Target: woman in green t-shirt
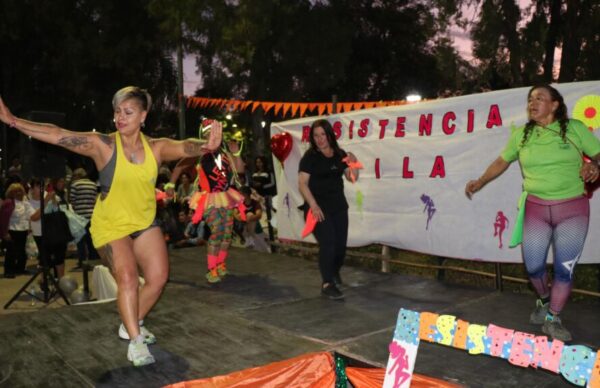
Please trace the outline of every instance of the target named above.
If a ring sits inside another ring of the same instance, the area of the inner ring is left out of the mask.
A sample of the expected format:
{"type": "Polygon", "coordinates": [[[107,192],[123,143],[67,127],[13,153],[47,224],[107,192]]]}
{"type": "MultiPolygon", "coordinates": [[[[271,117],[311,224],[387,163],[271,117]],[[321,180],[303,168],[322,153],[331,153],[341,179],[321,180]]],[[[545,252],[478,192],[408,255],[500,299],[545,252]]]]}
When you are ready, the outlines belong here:
{"type": "Polygon", "coordinates": [[[524,126],[513,131],[502,153],[486,170],[480,178],[468,182],[465,191],[469,198],[505,171],[512,162],[518,159],[523,173],[525,202],[522,229],[522,255],[531,282],[538,295],[535,308],[530,317],[530,323],[543,325],[542,331],[557,340],[568,341],[573,337],[563,325],[559,316],[571,292],[574,268],[582,253],[589,223],[589,200],[586,196],[584,182],[595,182],[599,175],[600,140],[580,121],[567,118],[567,109],[562,96],[555,88],[544,84],[529,89],[527,109],[529,120],[524,126]],[[551,285],[546,271],[547,253],[551,243],[554,250],[554,278],[551,285]],[[592,161],[586,164],[581,155],[587,155],[592,161]]]}

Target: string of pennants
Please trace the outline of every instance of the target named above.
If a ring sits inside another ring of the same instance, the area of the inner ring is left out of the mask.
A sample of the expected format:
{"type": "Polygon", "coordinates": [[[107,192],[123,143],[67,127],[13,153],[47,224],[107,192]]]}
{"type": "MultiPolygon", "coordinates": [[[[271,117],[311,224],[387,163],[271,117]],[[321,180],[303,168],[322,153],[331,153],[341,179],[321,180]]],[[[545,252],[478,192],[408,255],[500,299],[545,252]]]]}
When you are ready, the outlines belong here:
{"type": "MultiPolygon", "coordinates": [[[[187,97],[187,108],[208,108],[223,109],[229,111],[244,111],[250,108],[252,113],[260,107],[267,115],[272,109],[272,114],[276,116],[280,115],[284,117],[289,113],[293,117],[303,117],[309,112],[313,114],[322,115],[325,113],[329,114],[333,113],[333,102],[327,102],[307,103],[285,102],[257,101],[247,100],[223,99],[200,97],[187,97]]],[[[337,114],[356,110],[407,104],[407,100],[392,100],[394,101],[348,102],[340,102],[336,103],[337,114]]]]}

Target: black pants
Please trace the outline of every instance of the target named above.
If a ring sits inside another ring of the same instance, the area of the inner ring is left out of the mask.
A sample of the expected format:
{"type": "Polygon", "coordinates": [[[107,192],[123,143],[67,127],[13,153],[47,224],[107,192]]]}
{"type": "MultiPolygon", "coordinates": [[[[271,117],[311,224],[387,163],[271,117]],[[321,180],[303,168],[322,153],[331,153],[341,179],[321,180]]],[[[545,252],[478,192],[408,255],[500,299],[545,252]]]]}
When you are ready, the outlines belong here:
{"type": "Polygon", "coordinates": [[[344,262],[348,231],[348,211],[346,209],[332,213],[324,213],[325,220],[317,223],[313,231],[315,237],[319,244],[319,266],[323,283],[332,283],[334,275],[338,274],[344,262]]]}
{"type": "Polygon", "coordinates": [[[58,277],[56,266],[64,264],[66,256],[67,244],[48,244],[44,243],[42,236],[34,236],[39,251],[38,262],[40,266],[44,265],[44,260],[45,258],[45,263],[49,268],[53,268],[55,277],[58,277]],[[44,256],[42,258],[42,252],[44,256]]]}
{"type": "Polygon", "coordinates": [[[12,241],[6,241],[6,254],[4,262],[4,274],[15,275],[13,274],[25,273],[27,258],[25,248],[28,231],[18,231],[8,230],[12,241]]]}

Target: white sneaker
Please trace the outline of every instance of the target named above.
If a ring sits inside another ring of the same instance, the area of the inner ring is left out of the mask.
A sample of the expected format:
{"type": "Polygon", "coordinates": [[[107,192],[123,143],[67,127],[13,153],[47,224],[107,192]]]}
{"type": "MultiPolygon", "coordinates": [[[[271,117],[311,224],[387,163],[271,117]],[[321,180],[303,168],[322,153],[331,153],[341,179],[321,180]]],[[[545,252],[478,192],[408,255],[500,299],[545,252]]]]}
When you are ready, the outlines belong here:
{"type": "Polygon", "coordinates": [[[127,358],[136,366],[142,366],[154,363],[155,359],[149,351],[147,344],[143,342],[139,343],[130,342],[128,348],[127,358]]]}
{"type": "MultiPolygon", "coordinates": [[[[155,335],[152,333],[142,325],[141,327],[140,325],[140,334],[143,335],[144,339],[144,343],[148,345],[154,344],[157,341],[155,335]]],[[[119,337],[124,340],[130,340],[129,334],[128,333],[124,325],[125,324],[121,324],[119,328],[118,333],[119,337]]]]}

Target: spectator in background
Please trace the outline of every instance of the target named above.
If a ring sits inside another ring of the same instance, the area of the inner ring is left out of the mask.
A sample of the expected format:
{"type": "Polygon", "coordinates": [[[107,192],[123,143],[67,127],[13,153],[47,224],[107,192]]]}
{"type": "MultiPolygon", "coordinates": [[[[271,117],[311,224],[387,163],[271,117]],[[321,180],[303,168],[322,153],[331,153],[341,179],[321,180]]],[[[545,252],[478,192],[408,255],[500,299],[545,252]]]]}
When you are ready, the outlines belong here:
{"type": "Polygon", "coordinates": [[[187,203],[195,191],[195,188],[192,183],[190,177],[187,172],[182,172],[179,179],[179,183],[177,187],[176,195],[178,203],[183,203],[183,202],[187,203]]]}
{"type": "Polygon", "coordinates": [[[66,186],[66,177],[60,177],[58,178],[52,178],[50,181],[50,187],[49,191],[53,191],[56,196],[58,197],[57,201],[61,204],[68,204],[68,194],[66,186]]]}
{"type": "Polygon", "coordinates": [[[240,189],[240,193],[244,196],[244,201],[246,221],[242,220],[239,209],[235,209],[234,214],[239,233],[244,237],[246,247],[252,247],[258,251],[265,252],[270,252],[270,248],[266,242],[262,227],[259,222],[262,216],[262,208],[259,201],[252,198],[252,191],[250,187],[246,186],[242,186],[240,189]]]}
{"type": "Polygon", "coordinates": [[[0,235],[6,246],[6,252],[4,262],[4,278],[14,278],[16,274],[22,274],[26,272],[26,265],[27,257],[25,249],[26,240],[29,229],[29,224],[30,218],[34,211],[29,202],[25,200],[25,188],[19,183],[13,183],[8,188],[6,192],[5,199],[0,210],[0,235]]]}
{"type": "Polygon", "coordinates": [[[272,171],[266,157],[262,156],[258,156],[255,160],[255,169],[251,177],[252,181],[252,186],[256,191],[260,197],[264,198],[263,202],[266,213],[267,224],[268,226],[269,236],[272,240],[274,232],[271,225],[272,211],[272,198],[276,193],[276,186],[274,173],[272,171]]]}
{"type": "Polygon", "coordinates": [[[170,180],[171,176],[171,168],[169,167],[169,163],[168,163],[165,162],[161,164],[159,168],[158,173],[159,176],[163,176],[166,178],[166,182],[168,182],[170,180]]]}
{"type": "Polygon", "coordinates": [[[15,157],[12,161],[7,174],[8,177],[16,177],[14,176],[21,178],[21,176],[22,166],[19,158],[15,157]]]}
{"type": "Polygon", "coordinates": [[[95,260],[99,259],[99,255],[93,245],[89,228],[91,227],[89,222],[91,218],[98,193],[96,184],[87,178],[87,173],[85,169],[81,168],[76,168],[73,173],[73,182],[70,189],[69,196],[69,201],[75,213],[79,214],[88,220],[88,224],[86,228],[86,233],[77,244],[78,260],[78,267],[82,267],[84,261],[91,260],[95,260]]]}
{"type": "MultiPolygon", "coordinates": [[[[43,238],[41,220],[41,209],[40,196],[41,182],[37,179],[33,179],[30,184],[29,195],[29,202],[35,212],[30,216],[30,227],[39,252],[38,257],[38,262],[41,267],[44,263],[43,259],[41,255],[44,254],[45,264],[52,268],[52,262],[48,256],[48,252],[42,246],[43,242],[43,238]]],[[[44,207],[46,208],[53,197],[53,194],[45,192],[44,201],[44,207]]],[[[58,277],[58,271],[56,267],[54,268],[55,277],[58,277]]]]}
{"type": "Polygon", "coordinates": [[[271,197],[276,194],[275,178],[273,173],[270,169],[267,160],[264,156],[258,156],[255,160],[254,171],[251,177],[252,182],[252,186],[257,192],[261,196],[268,200],[271,197]]]}

